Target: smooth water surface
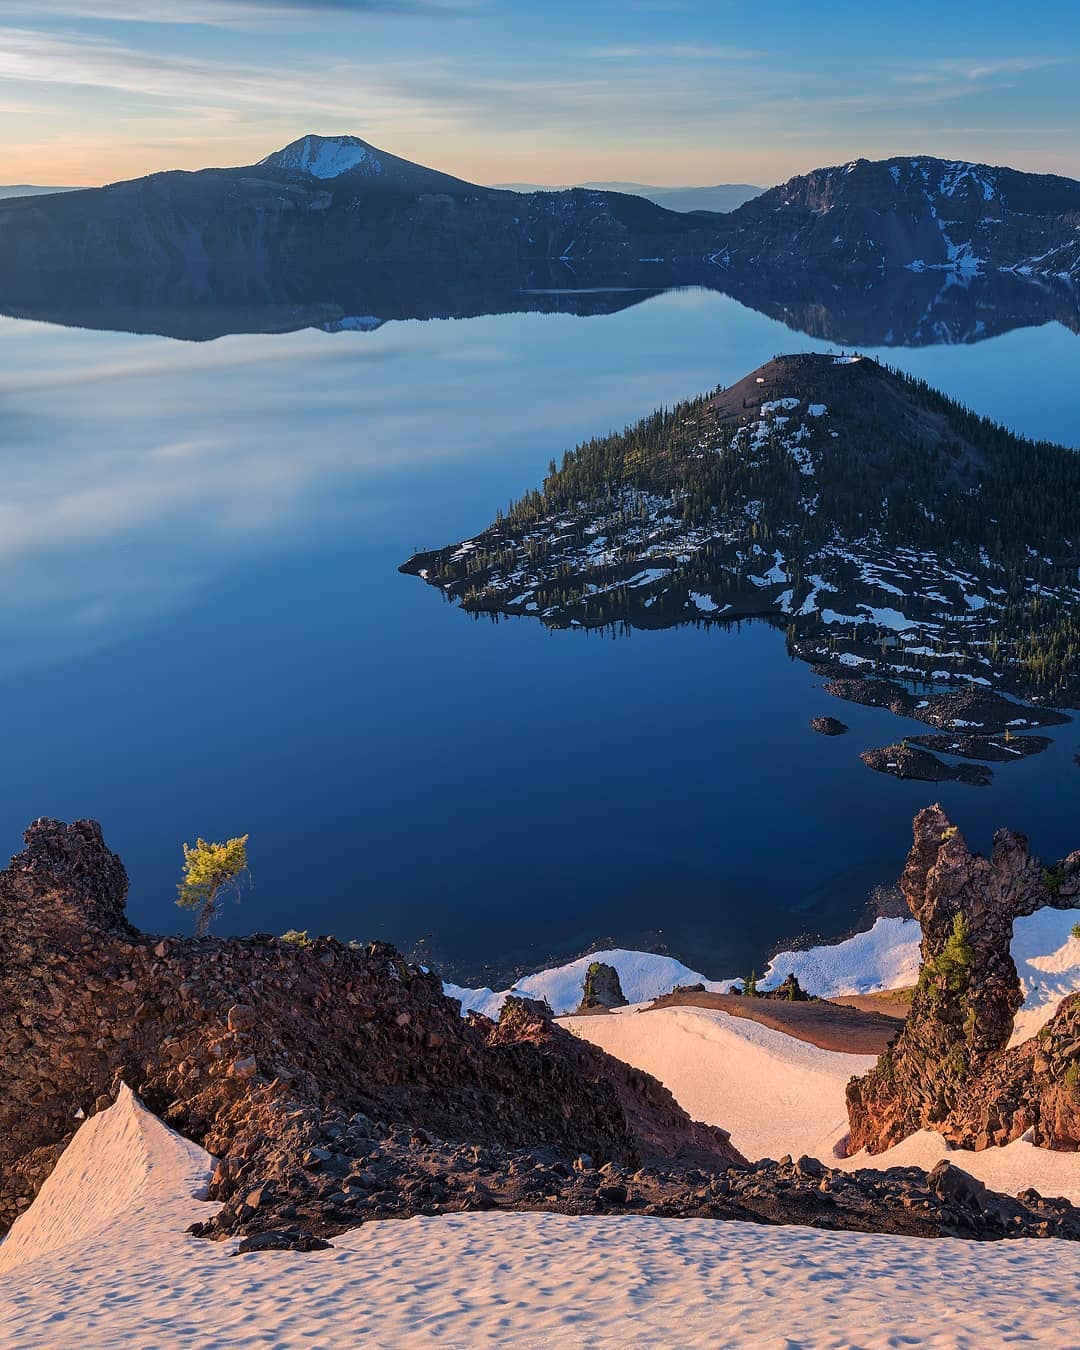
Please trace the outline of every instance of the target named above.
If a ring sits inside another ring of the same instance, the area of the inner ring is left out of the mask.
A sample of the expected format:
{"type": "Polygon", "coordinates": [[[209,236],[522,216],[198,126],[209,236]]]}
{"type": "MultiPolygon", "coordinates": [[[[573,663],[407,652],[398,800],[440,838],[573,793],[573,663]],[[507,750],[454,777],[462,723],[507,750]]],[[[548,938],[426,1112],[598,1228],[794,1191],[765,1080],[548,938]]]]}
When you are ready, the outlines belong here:
{"type": "MultiPolygon", "coordinates": [[[[666,947],[719,977],[757,965],[775,943],[804,934],[840,935],[860,919],[869,889],[898,875],[917,807],[939,796],[980,848],[1001,823],[1025,830],[1048,856],[1080,846],[1078,727],[1064,726],[1047,754],[998,769],[991,789],[901,783],[863,768],[857,752],[903,734],[893,715],[832,701],[808,667],[788,660],[782,633],[760,624],[729,631],[684,628],[620,639],[470,618],[395,569],[413,550],[467,537],[543,476],[548,460],[573,442],[745,373],[781,350],[828,349],[716,293],[677,292],[605,317],[519,315],[387,325],[375,332],[227,337],[205,345],[0,320],[0,438],[5,488],[0,501],[0,711],[4,724],[0,846],[14,852],[31,817],[97,817],[132,874],[131,918],[155,932],[188,926],[173,905],[182,841],[248,832],[255,887],[221,922],[222,932],[297,929],[395,941],[473,978],[579,951],[595,939],[666,947]],[[809,730],[808,718],[829,711],[850,724],[852,735],[828,741],[809,730]]],[[[879,353],[1021,432],[1080,446],[1079,339],[1051,324],[971,345],[879,353]]]]}

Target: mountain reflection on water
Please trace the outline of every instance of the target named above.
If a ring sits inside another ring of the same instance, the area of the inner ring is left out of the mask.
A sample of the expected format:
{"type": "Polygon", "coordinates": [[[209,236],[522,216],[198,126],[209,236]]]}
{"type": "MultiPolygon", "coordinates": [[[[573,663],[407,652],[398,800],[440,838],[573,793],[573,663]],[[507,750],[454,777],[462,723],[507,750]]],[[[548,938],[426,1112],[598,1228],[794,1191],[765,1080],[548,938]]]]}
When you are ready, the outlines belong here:
{"type": "Polygon", "coordinates": [[[480,264],[473,270],[440,268],[419,259],[407,269],[368,264],[351,270],[308,268],[303,275],[270,269],[246,274],[162,267],[131,267],[100,274],[0,274],[0,313],[76,327],[160,335],[199,342],[230,334],[291,332],[307,327],[370,332],[388,322],[518,313],[556,313],[588,317],[615,314],[665,291],[691,287],[722,293],[802,334],[845,345],[899,347],[973,343],[1020,328],[1056,323],[1080,332],[1080,295],[1067,283],[1015,274],[941,271],[822,272],[808,267],[737,269],[710,262],[695,268],[653,262],[626,269],[556,261],[508,275],[489,275],[480,264]]]}

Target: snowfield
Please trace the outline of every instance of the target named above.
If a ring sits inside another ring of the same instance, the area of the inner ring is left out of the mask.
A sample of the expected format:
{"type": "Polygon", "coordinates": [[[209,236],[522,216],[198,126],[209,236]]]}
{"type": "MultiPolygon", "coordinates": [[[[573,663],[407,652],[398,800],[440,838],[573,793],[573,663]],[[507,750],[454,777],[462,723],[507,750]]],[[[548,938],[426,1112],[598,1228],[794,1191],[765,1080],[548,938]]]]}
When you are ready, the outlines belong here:
{"type": "Polygon", "coordinates": [[[590,963],[602,962],[612,965],[618,972],[625,997],[632,1003],[646,1002],[680,985],[702,983],[712,990],[725,992],[732,981],[707,981],[704,976],[671,957],[622,949],[609,949],[592,953],[562,966],[523,977],[511,989],[495,992],[489,988],[471,989],[444,982],[444,993],[460,1000],[463,1014],[474,1010],[496,1019],[507,997],[512,993],[545,1000],[556,1014],[571,1012],[580,1004],[584,979],[590,963]]]}
{"type": "Polygon", "coordinates": [[[869,1071],[876,1058],[825,1051],[760,1024],[709,1008],[671,1007],[656,1010],[578,1018],[562,1023],[569,1031],[661,1080],[691,1117],[729,1129],[733,1144],[751,1160],[810,1154],[833,1166],[850,1169],[916,1165],[929,1169],[944,1157],[998,1191],[1014,1194],[1031,1185],[1045,1195],[1063,1195],[1080,1205],[1080,1154],[1039,1149],[1022,1138],[1007,1146],[979,1151],[952,1149],[939,1134],[922,1130],[883,1154],[843,1156],[848,1129],[844,1089],[849,1078],[869,1071]]]}
{"type": "Polygon", "coordinates": [[[651,1011],[575,1018],[561,1023],[567,1030],[660,1079],[692,1117],[730,1130],[732,1143],[749,1159],[812,1154],[835,1166],[834,1147],[848,1128],[844,1095],[847,1080],[870,1070],[876,1057],[828,1051],[755,1022],[716,1010],[693,1007],[671,1007],[651,1011]]]}
{"type": "Polygon", "coordinates": [[[1080,1244],[1024,1241],[982,1244],[695,1220],[485,1213],[373,1223],[336,1238],[333,1251],[232,1256],[236,1244],[193,1239],[183,1230],[210,1210],[194,1196],[210,1176],[211,1158],[170,1131],[125,1091],[114,1106],[83,1125],[40,1195],[0,1247],[0,1317],[8,1350],[74,1345],[99,1350],[120,1346],[198,1350],[311,1347],[598,1347],[696,1345],[812,1350],[872,1350],[904,1344],[970,1350],[1017,1341],[1063,1347],[1075,1344],[1080,1244]]]}

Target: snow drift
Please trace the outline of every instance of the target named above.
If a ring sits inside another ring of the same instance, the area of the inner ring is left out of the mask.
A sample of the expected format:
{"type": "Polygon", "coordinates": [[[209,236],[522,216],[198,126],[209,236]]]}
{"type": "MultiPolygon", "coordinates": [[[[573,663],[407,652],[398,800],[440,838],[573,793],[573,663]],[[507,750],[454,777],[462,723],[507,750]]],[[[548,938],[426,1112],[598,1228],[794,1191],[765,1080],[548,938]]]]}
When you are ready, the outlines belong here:
{"type": "MultiPolygon", "coordinates": [[[[855,1333],[865,1350],[905,1343],[974,1350],[1016,1338],[1061,1346],[1075,1342],[1075,1289],[1080,1277],[1080,1244],[1028,1241],[982,1244],[703,1220],[480,1213],[365,1225],[336,1239],[334,1250],[305,1254],[281,1251],[234,1259],[232,1245],[190,1239],[182,1230],[208,1208],[191,1197],[208,1173],[210,1157],[151,1117],[128,1092],[81,1128],[46,1187],[0,1249],[0,1317],[8,1350],[72,1344],[102,1350],[121,1344],[221,1350],[320,1345],[562,1347],[601,1345],[759,1347],[797,1344],[811,1350],[849,1347],[855,1333]]],[[[640,1023],[661,1014],[593,1021],[640,1023]]]]}

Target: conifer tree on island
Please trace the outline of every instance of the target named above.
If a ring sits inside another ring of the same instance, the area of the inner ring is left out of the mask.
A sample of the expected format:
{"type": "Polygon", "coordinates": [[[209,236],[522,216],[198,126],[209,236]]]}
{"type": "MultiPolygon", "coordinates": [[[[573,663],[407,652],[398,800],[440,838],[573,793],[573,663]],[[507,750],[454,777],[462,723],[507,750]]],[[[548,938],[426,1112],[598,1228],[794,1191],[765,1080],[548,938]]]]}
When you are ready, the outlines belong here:
{"type": "Polygon", "coordinates": [[[224,892],[231,891],[239,897],[242,880],[248,872],[246,846],[249,836],[245,835],[220,843],[210,843],[199,837],[195,846],[183,845],[184,861],[183,878],[178,887],[177,904],[183,908],[197,910],[195,936],[205,936],[219,911],[220,899],[224,892]]]}

